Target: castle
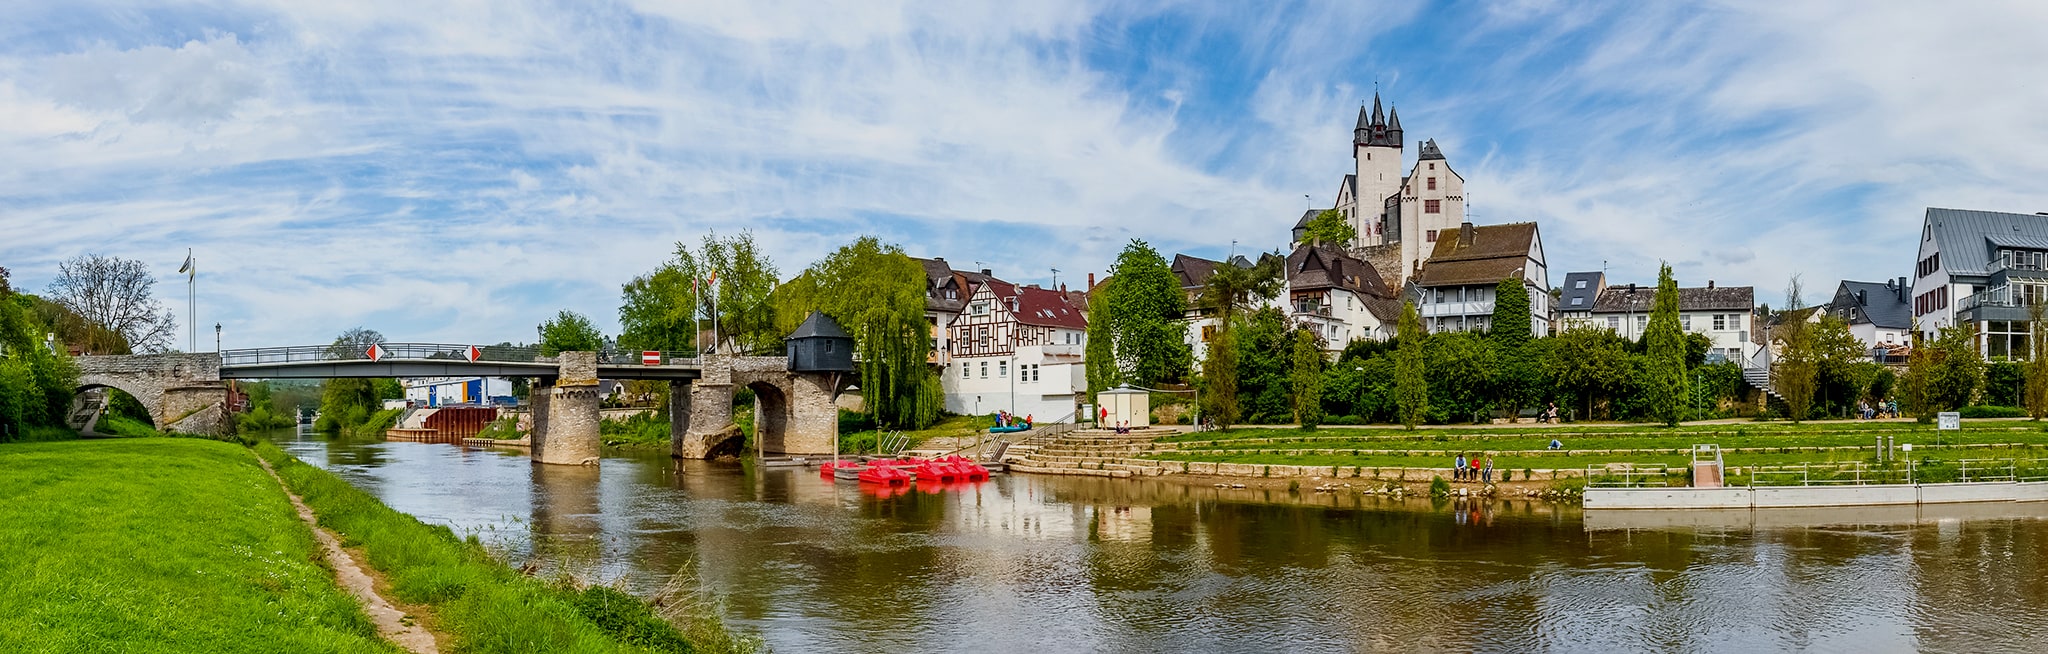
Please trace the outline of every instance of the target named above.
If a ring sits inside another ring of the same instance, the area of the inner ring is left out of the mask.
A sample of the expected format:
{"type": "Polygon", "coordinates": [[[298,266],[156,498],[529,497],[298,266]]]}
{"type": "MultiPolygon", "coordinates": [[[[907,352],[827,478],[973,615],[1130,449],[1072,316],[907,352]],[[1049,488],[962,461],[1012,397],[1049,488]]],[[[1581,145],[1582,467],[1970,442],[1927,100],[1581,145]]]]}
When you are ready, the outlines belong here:
{"type": "MultiPolygon", "coordinates": [[[[1451,168],[1434,139],[1419,142],[1416,162],[1403,175],[1404,137],[1397,109],[1383,112],[1380,98],[1376,92],[1369,111],[1361,106],[1353,136],[1354,173],[1343,176],[1333,208],[1342,214],[1358,235],[1348,247],[1355,255],[1373,264],[1391,288],[1402,288],[1430,256],[1440,235],[1455,233],[1466,220],[1463,178],[1451,168]]],[[[1323,210],[1310,210],[1295,227],[1297,242],[1311,219],[1323,210]]]]}

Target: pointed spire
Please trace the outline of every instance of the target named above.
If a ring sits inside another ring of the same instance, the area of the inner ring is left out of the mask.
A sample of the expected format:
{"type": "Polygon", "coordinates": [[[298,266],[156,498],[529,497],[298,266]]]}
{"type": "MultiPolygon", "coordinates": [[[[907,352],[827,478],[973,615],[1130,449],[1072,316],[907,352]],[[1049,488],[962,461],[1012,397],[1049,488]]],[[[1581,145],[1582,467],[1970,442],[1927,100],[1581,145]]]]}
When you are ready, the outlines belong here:
{"type": "Polygon", "coordinates": [[[1361,106],[1355,130],[1366,130],[1370,128],[1371,124],[1365,107],[1361,106]]]}
{"type": "Polygon", "coordinates": [[[1373,99],[1372,120],[1372,125],[1376,127],[1385,127],[1385,119],[1380,98],[1376,91],[1373,99]]]}
{"type": "Polygon", "coordinates": [[[1400,122],[1398,118],[1398,108],[1390,108],[1388,128],[1390,131],[1397,132],[1401,131],[1400,122]]]}
{"type": "Polygon", "coordinates": [[[1418,160],[1441,160],[1445,158],[1442,154],[1439,148],[1432,138],[1421,144],[1418,160]]]}

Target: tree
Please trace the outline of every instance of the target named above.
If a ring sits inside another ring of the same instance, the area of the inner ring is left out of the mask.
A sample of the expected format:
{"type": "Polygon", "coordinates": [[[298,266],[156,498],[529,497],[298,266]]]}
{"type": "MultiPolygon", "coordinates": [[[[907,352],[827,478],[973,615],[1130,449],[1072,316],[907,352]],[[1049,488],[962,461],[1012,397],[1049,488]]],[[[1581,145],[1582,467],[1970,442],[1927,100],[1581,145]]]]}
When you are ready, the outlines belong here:
{"type": "Polygon", "coordinates": [[[1404,302],[1403,313],[1398,326],[1398,347],[1395,370],[1397,410],[1401,424],[1411,430],[1425,418],[1428,408],[1428,387],[1424,359],[1424,341],[1426,336],[1422,329],[1416,307],[1413,302],[1404,302]]]}
{"type": "Polygon", "coordinates": [[[1521,409],[1537,399],[1536,391],[1542,384],[1539,358],[1534,354],[1529,290],[1520,276],[1509,276],[1496,284],[1494,305],[1488,334],[1494,345],[1499,367],[1495,375],[1494,394],[1497,404],[1512,416],[1518,415],[1521,409]]]}
{"type": "Polygon", "coordinates": [[[929,324],[925,321],[925,275],[921,266],[894,245],[885,244],[871,236],[863,236],[812,265],[797,281],[802,287],[780,296],[791,303],[774,307],[777,315],[807,314],[813,307],[836,321],[854,337],[865,410],[873,421],[883,429],[922,429],[936,421],[944,405],[944,391],[930,361],[933,350],[929,324]]]}
{"type": "Polygon", "coordinates": [[[754,354],[778,352],[783,338],[806,314],[796,314],[786,330],[780,327],[786,316],[776,314],[777,303],[770,299],[778,289],[778,272],[771,260],[760,252],[750,231],[742,231],[738,235],[721,237],[714,232],[705,234],[696,250],[678,241],[674,256],[652,272],[635,278],[622,287],[620,314],[622,330],[620,341],[635,348],[671,351],[696,351],[699,330],[708,329],[713,321],[709,310],[715,308],[720,351],[754,354]]]}
{"type": "Polygon", "coordinates": [[[1087,324],[1084,357],[1084,367],[1091,398],[1097,393],[1116,387],[1122,381],[1114,353],[1114,334],[1111,320],[1108,288],[1115,280],[1106,280],[1088,292],[1087,324]]]}
{"type": "Polygon", "coordinates": [[[1935,360],[1931,344],[1920,328],[1918,318],[1911,320],[1911,349],[1909,353],[1907,371],[1900,380],[1901,402],[1902,411],[1915,417],[1916,421],[1923,424],[1932,421],[1935,412],[1930,399],[1929,388],[1935,360]]]}
{"type": "Polygon", "coordinates": [[[62,425],[75,388],[78,371],[69,356],[60,348],[48,348],[43,340],[47,327],[33,310],[35,298],[13,293],[5,268],[0,268],[0,442],[20,437],[27,428],[62,425]]]}
{"type": "Polygon", "coordinates": [[[1256,423],[1278,423],[1290,421],[1293,415],[1293,398],[1291,372],[1292,332],[1294,328],[1284,312],[1274,307],[1263,307],[1246,315],[1232,337],[1236,350],[1239,406],[1246,421],[1256,423]]]}
{"type": "Polygon", "coordinates": [[[1875,372],[1874,364],[1868,361],[1869,350],[1862,341],[1851,332],[1845,320],[1829,314],[1822,314],[1820,321],[1810,326],[1816,367],[1815,390],[1820,394],[1819,401],[1828,415],[1837,415],[1853,409],[1856,402],[1861,399],[1875,372]]]}
{"type": "MultiPolygon", "coordinates": [[[[402,390],[394,379],[338,378],[325,381],[321,388],[320,416],[315,425],[316,430],[330,432],[356,429],[364,424],[380,409],[382,400],[402,398],[402,390]]],[[[341,359],[366,359],[365,352],[371,345],[385,343],[387,339],[378,331],[357,327],[342,332],[329,346],[329,356],[341,359]]]]}
{"type": "Polygon", "coordinates": [[[551,357],[565,351],[597,352],[603,350],[604,338],[587,317],[570,310],[561,310],[556,317],[538,326],[540,356],[551,357]]]}
{"type": "Polygon", "coordinates": [[[1428,374],[1430,416],[1439,421],[1476,422],[1482,420],[1493,406],[1492,399],[1498,369],[1498,354],[1492,342],[1484,335],[1474,332],[1448,332],[1429,336],[1424,349],[1428,374]]]}
{"type": "Polygon", "coordinates": [[[1611,399],[1620,389],[1630,373],[1626,342],[1608,329],[1579,324],[1570,326],[1553,339],[1544,366],[1545,371],[1559,392],[1573,397],[1581,410],[1580,415],[1589,418],[1593,416],[1594,400],[1611,399]]]}
{"type": "Polygon", "coordinates": [[[1346,246],[1357,238],[1357,232],[1341,212],[1335,209],[1329,209],[1321,212],[1306,224],[1303,240],[1307,242],[1340,247],[1346,246]]]}
{"type": "Polygon", "coordinates": [[[1668,426],[1675,426],[1686,412],[1687,384],[1685,361],[1686,344],[1679,318],[1679,292],[1671,267],[1663,263],[1660,267],[1658,289],[1644,336],[1647,357],[1646,399],[1652,417],[1668,426]]]}
{"type": "MultiPolygon", "coordinates": [[[[47,290],[50,299],[91,323],[120,336],[127,346],[138,352],[159,352],[171,348],[176,326],[174,316],[153,295],[154,278],[141,261],[87,254],[59,264],[59,274],[47,290]]],[[[92,351],[115,352],[110,343],[87,344],[92,351]]]]}
{"type": "Polygon", "coordinates": [[[1322,339],[1314,330],[1302,328],[1294,330],[1292,340],[1290,380],[1294,396],[1294,418],[1303,428],[1312,430],[1320,424],[1322,417],[1321,403],[1324,360],[1322,339]]]}
{"type": "Polygon", "coordinates": [[[1927,397],[1930,411],[1945,411],[1958,409],[1971,403],[1983,378],[1985,364],[1976,347],[1977,337],[1975,323],[1965,323],[1942,328],[1932,345],[1933,361],[1927,379],[1927,397]]]}
{"type": "Polygon", "coordinates": [[[1817,382],[1818,364],[1814,340],[1815,330],[1812,324],[1800,319],[1788,319],[1772,330],[1772,336],[1782,344],[1781,352],[1773,363],[1771,384],[1783,398],[1788,410],[1788,418],[1796,423],[1804,419],[1811,407],[1817,382]]]}
{"type": "Polygon", "coordinates": [[[1202,368],[1204,391],[1202,397],[1203,413],[1213,424],[1226,429],[1242,416],[1238,401],[1238,361],[1235,334],[1241,313],[1255,310],[1264,301],[1273,298],[1282,290],[1281,269],[1285,264],[1277,256],[1264,256],[1251,269],[1228,264],[1218,267],[1206,282],[1200,296],[1202,308],[1216,320],[1202,368]]]}
{"type": "Polygon", "coordinates": [[[1190,366],[1191,352],[1186,340],[1186,297],[1168,262],[1143,240],[1133,239],[1120,254],[1112,271],[1113,282],[1108,289],[1108,312],[1114,356],[1120,376],[1125,382],[1146,386],[1180,379],[1190,366]]]}
{"type": "Polygon", "coordinates": [[[1806,307],[1803,297],[1803,286],[1802,275],[1794,273],[1789,279],[1785,292],[1786,298],[1783,311],[1795,311],[1806,307]]]}
{"type": "Polygon", "coordinates": [[[2027,367],[2025,390],[2025,405],[2031,418],[2037,421],[2048,416],[2048,316],[2044,316],[2044,310],[2048,310],[2048,304],[2036,300],[2029,303],[2029,360],[2027,367]]]}
{"type": "Polygon", "coordinates": [[[695,353],[697,349],[697,302],[692,290],[692,276],[672,262],[650,273],[636,277],[622,287],[619,314],[621,327],[620,344],[627,349],[695,353]]]}

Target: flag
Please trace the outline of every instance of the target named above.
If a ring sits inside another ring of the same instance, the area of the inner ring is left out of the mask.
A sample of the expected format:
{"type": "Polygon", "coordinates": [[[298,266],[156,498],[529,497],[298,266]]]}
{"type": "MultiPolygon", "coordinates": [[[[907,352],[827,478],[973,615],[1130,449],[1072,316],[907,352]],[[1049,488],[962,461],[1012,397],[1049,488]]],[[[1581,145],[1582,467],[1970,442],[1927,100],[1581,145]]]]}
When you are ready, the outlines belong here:
{"type": "Polygon", "coordinates": [[[196,266],[190,250],[188,248],[188,256],[177,272],[188,274],[188,279],[192,277],[196,276],[196,266]]]}

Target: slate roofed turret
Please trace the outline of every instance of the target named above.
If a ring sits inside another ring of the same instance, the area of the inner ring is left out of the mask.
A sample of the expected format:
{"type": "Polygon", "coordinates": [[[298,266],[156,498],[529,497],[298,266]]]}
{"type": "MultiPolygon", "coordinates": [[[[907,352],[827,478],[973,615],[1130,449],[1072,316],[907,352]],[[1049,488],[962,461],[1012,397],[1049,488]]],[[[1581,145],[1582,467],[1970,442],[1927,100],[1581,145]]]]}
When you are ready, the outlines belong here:
{"type": "Polygon", "coordinates": [[[1389,139],[1396,143],[1403,143],[1402,130],[1398,116],[1398,108],[1392,108],[1389,113],[1389,118],[1387,128],[1389,135],[1389,139]]]}
{"type": "Polygon", "coordinates": [[[1389,147],[1399,149],[1403,147],[1403,142],[1397,116],[1393,116],[1391,123],[1379,96],[1375,94],[1370,112],[1362,105],[1354,133],[1354,145],[1389,147]]]}
{"type": "Polygon", "coordinates": [[[1433,139],[1429,139],[1421,144],[1418,160],[1439,160],[1446,159],[1433,139]]]}

